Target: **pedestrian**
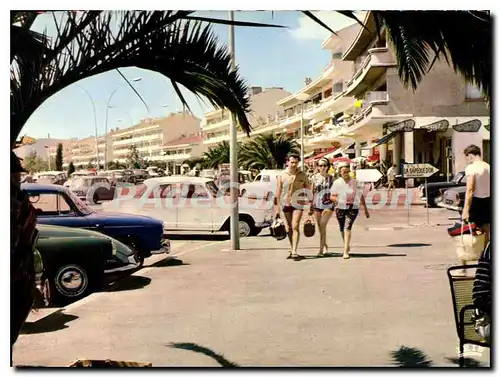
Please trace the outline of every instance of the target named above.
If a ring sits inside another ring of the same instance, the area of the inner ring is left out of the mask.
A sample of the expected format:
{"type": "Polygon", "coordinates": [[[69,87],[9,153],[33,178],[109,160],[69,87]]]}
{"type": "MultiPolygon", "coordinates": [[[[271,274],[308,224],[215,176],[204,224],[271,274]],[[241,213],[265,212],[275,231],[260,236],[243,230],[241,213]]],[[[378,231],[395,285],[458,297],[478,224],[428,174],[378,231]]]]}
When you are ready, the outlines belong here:
{"type": "Polygon", "coordinates": [[[319,160],[318,165],[319,172],[312,177],[311,181],[311,189],[313,197],[309,215],[314,214],[319,230],[320,236],[320,240],[319,251],[316,257],[322,257],[328,253],[328,246],[326,240],[326,227],[333,213],[334,205],[330,198],[330,192],[334,181],[334,177],[328,173],[330,166],[330,161],[324,157],[319,160]]]}
{"type": "Polygon", "coordinates": [[[299,260],[303,258],[297,252],[300,235],[299,227],[305,205],[309,204],[310,200],[307,196],[307,191],[310,185],[306,173],[298,168],[300,157],[295,154],[290,154],[287,158],[287,167],[283,173],[279,176],[275,201],[275,214],[277,217],[281,208],[287,224],[288,236],[291,246],[291,250],[287,259],[299,260]]]}
{"type": "Polygon", "coordinates": [[[395,189],[396,168],[396,164],[392,164],[387,171],[388,187],[388,192],[395,189]]]}
{"type": "Polygon", "coordinates": [[[339,166],[340,177],[333,184],[331,191],[331,199],[335,206],[336,215],[342,237],[344,241],[344,248],[343,259],[349,259],[351,236],[352,227],[359,213],[359,206],[361,205],[365,213],[366,218],[369,218],[369,214],[364,197],[363,190],[358,190],[356,180],[351,178],[349,164],[343,164],[339,166]]]}
{"type": "Polygon", "coordinates": [[[463,150],[469,164],[464,171],[467,179],[466,184],[466,190],[465,201],[462,214],[462,220],[473,223],[481,228],[485,232],[486,244],[489,240],[489,225],[491,221],[490,177],[490,165],[481,159],[481,151],[479,147],[475,145],[471,145],[463,150]]]}

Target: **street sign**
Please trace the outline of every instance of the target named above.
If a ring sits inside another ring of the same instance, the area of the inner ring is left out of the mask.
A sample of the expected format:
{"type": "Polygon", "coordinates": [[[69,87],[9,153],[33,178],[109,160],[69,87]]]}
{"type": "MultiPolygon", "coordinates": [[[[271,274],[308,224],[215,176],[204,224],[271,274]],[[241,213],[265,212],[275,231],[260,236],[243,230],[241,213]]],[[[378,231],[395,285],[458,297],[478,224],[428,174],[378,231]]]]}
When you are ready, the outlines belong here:
{"type": "Polygon", "coordinates": [[[405,179],[414,178],[428,178],[440,170],[431,165],[426,163],[422,163],[420,164],[403,164],[403,176],[405,179]]]}
{"type": "Polygon", "coordinates": [[[376,169],[357,169],[356,172],[356,180],[360,182],[375,182],[379,181],[382,177],[382,174],[376,169]]]}

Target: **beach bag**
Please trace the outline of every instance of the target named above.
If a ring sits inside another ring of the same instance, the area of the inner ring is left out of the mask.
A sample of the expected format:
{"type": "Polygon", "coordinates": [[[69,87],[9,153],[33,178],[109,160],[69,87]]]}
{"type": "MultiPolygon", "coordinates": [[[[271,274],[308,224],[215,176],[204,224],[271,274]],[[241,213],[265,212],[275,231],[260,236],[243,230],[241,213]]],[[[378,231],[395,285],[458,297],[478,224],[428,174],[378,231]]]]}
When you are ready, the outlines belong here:
{"type": "Polygon", "coordinates": [[[279,215],[277,215],[274,221],[271,225],[270,230],[271,235],[277,240],[279,241],[284,239],[287,235],[286,228],[284,223],[281,219],[279,215]]]}
{"type": "Polygon", "coordinates": [[[304,224],[303,231],[305,237],[313,237],[315,233],[315,225],[311,218],[309,216],[308,220],[307,218],[304,224]]]}
{"type": "Polygon", "coordinates": [[[473,262],[478,261],[484,249],[485,245],[485,235],[479,228],[475,228],[475,230],[466,235],[464,232],[464,226],[462,226],[460,236],[453,237],[455,244],[456,250],[458,257],[461,261],[468,262],[473,262]]]}

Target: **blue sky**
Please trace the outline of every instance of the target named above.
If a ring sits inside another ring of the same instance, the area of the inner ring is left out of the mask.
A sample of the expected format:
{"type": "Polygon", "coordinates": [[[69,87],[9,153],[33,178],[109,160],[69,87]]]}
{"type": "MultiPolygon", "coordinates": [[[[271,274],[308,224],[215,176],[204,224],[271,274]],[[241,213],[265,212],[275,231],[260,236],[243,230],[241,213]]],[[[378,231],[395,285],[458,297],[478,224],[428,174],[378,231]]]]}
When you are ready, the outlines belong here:
{"type": "MultiPolygon", "coordinates": [[[[103,134],[105,129],[105,111],[108,97],[115,88],[121,86],[112,99],[108,122],[108,130],[115,127],[123,128],[131,125],[148,116],[164,116],[171,112],[182,110],[181,102],[174,92],[168,79],[157,73],[133,68],[125,68],[121,70],[128,79],[141,77],[141,81],[134,83],[135,87],[145,100],[150,110],[149,115],[145,107],[116,71],[102,74],[83,80],[76,84],[66,88],[47,100],[31,117],[21,133],[37,138],[45,138],[49,132],[52,138],[86,137],[95,134],[94,114],[91,100],[81,87],[85,88],[91,95],[96,106],[98,135],[103,134]]],[[[240,72],[250,86],[279,86],[291,92],[299,90],[304,84],[305,77],[316,77],[328,62],[330,53],[321,49],[321,42],[330,34],[297,11],[261,11],[235,12],[235,19],[278,24],[288,28],[259,28],[235,27],[235,49],[236,63],[240,68],[240,72]]],[[[352,24],[351,20],[333,11],[314,12],[333,29],[337,30],[352,24]]],[[[200,118],[209,107],[200,102],[189,92],[185,91],[185,96],[193,112],[200,118]]],[[[38,18],[33,28],[40,31],[46,28],[49,36],[54,29],[52,25],[52,16],[43,15],[38,18]]],[[[214,30],[223,44],[228,42],[228,25],[215,25],[214,30]]],[[[227,19],[229,13],[221,11],[202,11],[200,15],[227,19]]]]}

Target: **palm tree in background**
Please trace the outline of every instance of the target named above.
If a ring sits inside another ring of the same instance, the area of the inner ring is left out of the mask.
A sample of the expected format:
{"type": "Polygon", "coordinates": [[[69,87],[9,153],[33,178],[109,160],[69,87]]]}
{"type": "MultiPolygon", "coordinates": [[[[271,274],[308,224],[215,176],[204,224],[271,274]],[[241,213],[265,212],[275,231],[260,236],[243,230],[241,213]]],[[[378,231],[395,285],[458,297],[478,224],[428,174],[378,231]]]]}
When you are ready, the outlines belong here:
{"type": "Polygon", "coordinates": [[[290,137],[283,135],[277,136],[272,133],[268,133],[259,135],[243,143],[239,155],[240,165],[247,169],[282,169],[285,165],[287,156],[291,153],[298,153],[300,148],[297,142],[290,137]]]}
{"type": "Polygon", "coordinates": [[[209,168],[213,169],[217,168],[220,164],[225,164],[230,162],[230,146],[228,141],[224,141],[219,143],[214,147],[209,150],[202,155],[205,161],[205,165],[209,168]]]}

